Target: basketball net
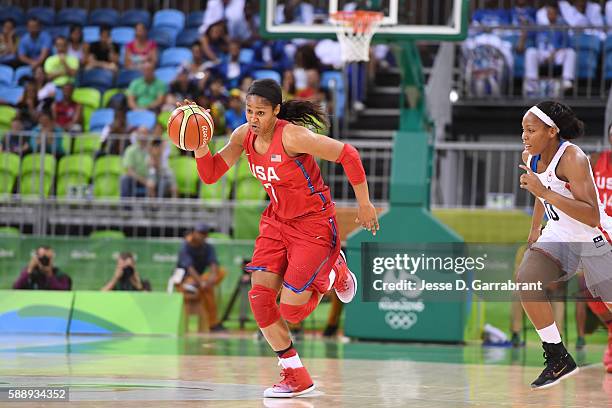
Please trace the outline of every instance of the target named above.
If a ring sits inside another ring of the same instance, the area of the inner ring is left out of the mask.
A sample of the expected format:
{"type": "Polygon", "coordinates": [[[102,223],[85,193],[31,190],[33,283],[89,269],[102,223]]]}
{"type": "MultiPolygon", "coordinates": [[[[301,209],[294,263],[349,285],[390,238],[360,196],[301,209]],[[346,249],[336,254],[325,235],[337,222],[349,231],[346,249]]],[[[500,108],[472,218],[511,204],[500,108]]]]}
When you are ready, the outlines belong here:
{"type": "Polygon", "coordinates": [[[340,11],[333,13],[330,17],[330,21],[334,24],[339,42],[341,47],[342,59],[345,63],[364,61],[369,61],[369,47],[373,36],[382,22],[383,16],[382,12],[357,10],[355,11],[340,11]]]}

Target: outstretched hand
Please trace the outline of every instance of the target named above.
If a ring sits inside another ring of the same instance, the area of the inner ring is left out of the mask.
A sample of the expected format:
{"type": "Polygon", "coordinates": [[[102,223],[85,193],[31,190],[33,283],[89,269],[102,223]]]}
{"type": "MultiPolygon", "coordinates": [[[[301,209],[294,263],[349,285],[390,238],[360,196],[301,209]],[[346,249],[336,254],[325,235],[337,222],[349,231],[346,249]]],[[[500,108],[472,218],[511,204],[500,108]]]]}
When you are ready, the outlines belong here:
{"type": "Polygon", "coordinates": [[[377,212],[375,208],[370,201],[367,204],[362,206],[360,205],[358,209],[358,214],[355,223],[361,224],[362,228],[369,231],[375,236],[380,227],[377,216],[377,212]]]}
{"type": "Polygon", "coordinates": [[[520,176],[520,188],[527,190],[535,196],[538,197],[542,197],[547,190],[538,177],[530,168],[524,165],[519,165],[520,168],[526,171],[526,173],[520,176]]]}

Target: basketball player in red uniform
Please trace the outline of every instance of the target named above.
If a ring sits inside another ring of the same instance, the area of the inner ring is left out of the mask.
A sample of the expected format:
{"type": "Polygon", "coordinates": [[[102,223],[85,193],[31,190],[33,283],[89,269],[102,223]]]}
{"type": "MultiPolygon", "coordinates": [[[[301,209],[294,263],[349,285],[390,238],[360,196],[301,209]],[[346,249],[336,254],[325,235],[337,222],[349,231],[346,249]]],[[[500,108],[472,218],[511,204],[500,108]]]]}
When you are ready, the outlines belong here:
{"type": "Polygon", "coordinates": [[[262,184],[271,200],[262,215],[252,260],[245,269],[252,272],[252,288],[249,293],[249,300],[254,317],[264,336],[279,358],[282,369],[280,382],[265,390],[264,397],[292,397],[312,391],[315,385],[293,346],[286,322],[299,323],[314,311],[324,293],[333,287],[341,301],[347,303],[355,296],[357,284],[356,277],[347,269],[345,258],[341,253],[334,207],[329,188],[323,181],[315,157],[341,164],[354,190],[359,206],[356,222],[375,235],[379,227],[376,210],[370,201],[366,176],[357,150],[350,145],[312,132],[302,125],[315,125],[326,122],[325,114],[315,104],[305,101],[282,102],[282,90],[278,83],[270,79],[256,80],[248,90],[246,101],[246,123],[233,132],[226,146],[213,156],[206,145],[195,151],[199,177],[206,183],[213,184],[246,153],[251,172],[262,184]],[[280,292],[280,306],[276,303],[280,292]]]}
{"type": "MultiPolygon", "coordinates": [[[[605,210],[608,215],[612,216],[612,149],[606,149],[606,150],[593,154],[590,158],[596,185],[601,200],[605,206],[605,210]]],[[[608,330],[608,345],[603,356],[603,364],[608,373],[612,373],[612,313],[602,301],[592,300],[586,303],[591,310],[606,326],[608,330]]],[[[612,144],[612,123],[608,129],[608,139],[611,146],[612,144]]]]}

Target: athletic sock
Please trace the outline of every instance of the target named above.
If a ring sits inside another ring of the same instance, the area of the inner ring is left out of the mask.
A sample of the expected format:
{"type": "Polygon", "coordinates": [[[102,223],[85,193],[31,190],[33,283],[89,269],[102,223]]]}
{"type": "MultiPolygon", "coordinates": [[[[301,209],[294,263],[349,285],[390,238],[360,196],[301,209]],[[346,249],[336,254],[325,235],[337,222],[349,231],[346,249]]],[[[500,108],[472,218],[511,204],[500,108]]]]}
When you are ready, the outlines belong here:
{"type": "Polygon", "coordinates": [[[541,329],[536,329],[537,332],[542,341],[542,342],[546,343],[557,344],[562,342],[561,337],[555,322],[554,321],[551,325],[541,329]]]}
{"type": "Polygon", "coordinates": [[[293,346],[292,342],[288,348],[280,351],[275,351],[279,358],[280,363],[283,368],[298,368],[303,367],[301,361],[297,352],[293,346]]]}

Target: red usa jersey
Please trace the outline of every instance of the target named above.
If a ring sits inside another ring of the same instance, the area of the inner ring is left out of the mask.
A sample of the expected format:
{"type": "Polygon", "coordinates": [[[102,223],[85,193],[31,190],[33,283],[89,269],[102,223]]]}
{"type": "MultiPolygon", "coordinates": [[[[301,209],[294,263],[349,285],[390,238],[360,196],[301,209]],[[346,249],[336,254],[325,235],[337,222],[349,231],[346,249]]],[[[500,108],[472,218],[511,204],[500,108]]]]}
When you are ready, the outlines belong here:
{"type": "Polygon", "coordinates": [[[602,151],[593,171],[596,185],[600,198],[605,206],[605,210],[608,215],[612,216],[612,150],[602,151]]]}
{"type": "Polygon", "coordinates": [[[308,154],[302,154],[295,157],[288,156],[284,149],[282,142],[282,134],[285,127],[289,122],[278,119],[276,123],[271,143],[266,153],[260,154],[255,150],[254,145],[257,136],[249,129],[244,140],[244,147],[251,172],[262,184],[271,200],[266,212],[271,211],[281,218],[291,219],[307,215],[319,214],[329,216],[328,210],[333,211],[334,204],[331,200],[329,188],[324,182],[321,176],[320,170],[313,156],[308,154]]]}

